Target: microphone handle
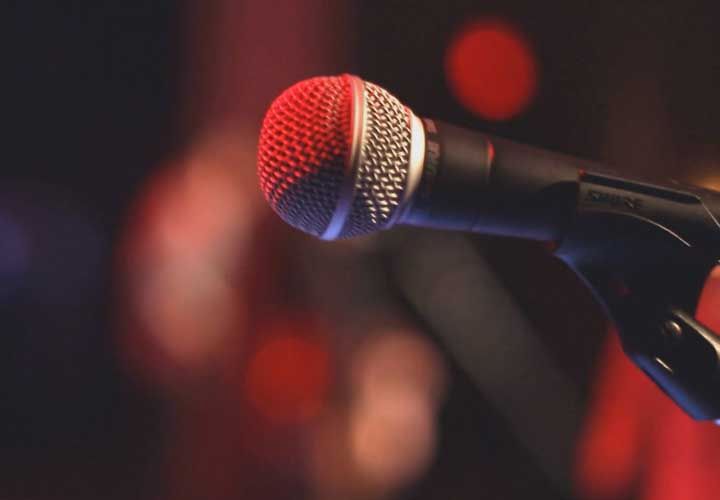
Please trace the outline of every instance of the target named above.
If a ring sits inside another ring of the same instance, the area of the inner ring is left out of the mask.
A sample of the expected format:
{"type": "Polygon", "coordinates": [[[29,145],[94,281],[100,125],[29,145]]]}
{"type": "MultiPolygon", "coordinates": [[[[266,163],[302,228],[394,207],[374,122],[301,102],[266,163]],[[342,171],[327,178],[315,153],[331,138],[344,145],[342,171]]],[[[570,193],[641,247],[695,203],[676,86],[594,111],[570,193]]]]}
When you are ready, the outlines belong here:
{"type": "Polygon", "coordinates": [[[716,256],[720,255],[720,193],[670,182],[652,182],[624,178],[604,165],[540,149],[424,118],[425,138],[425,158],[420,182],[399,220],[400,224],[524,238],[543,241],[560,241],[577,219],[588,211],[642,219],[695,246],[700,246],[716,256]]]}

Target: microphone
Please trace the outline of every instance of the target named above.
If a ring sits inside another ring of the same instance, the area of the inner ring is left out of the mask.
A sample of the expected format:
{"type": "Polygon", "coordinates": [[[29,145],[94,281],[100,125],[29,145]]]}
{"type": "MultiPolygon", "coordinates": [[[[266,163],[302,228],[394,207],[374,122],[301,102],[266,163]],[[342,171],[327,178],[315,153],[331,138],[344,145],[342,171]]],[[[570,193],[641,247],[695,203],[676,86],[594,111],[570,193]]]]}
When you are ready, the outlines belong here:
{"type": "Polygon", "coordinates": [[[573,217],[581,210],[605,210],[655,219],[658,211],[672,218],[686,219],[684,224],[673,224],[686,240],[693,233],[708,231],[717,242],[716,220],[720,213],[717,193],[702,191],[704,202],[699,200],[699,188],[652,184],[622,178],[601,165],[474,132],[429,119],[421,119],[386,90],[352,75],[311,78],[289,88],[274,101],[264,119],[259,143],[258,170],[261,187],[269,204],[287,223],[307,233],[326,240],[360,236],[401,224],[557,241],[573,217]]]}
{"type": "Polygon", "coordinates": [[[328,240],[355,237],[390,228],[399,224],[516,237],[551,242],[559,256],[590,286],[618,327],[626,353],[692,417],[720,419],[720,338],[692,318],[706,276],[720,259],[720,194],[694,186],[626,178],[601,165],[419,117],[385,89],[348,74],[338,76],[313,78],[291,86],[272,103],[263,121],[258,150],[258,172],[264,197],[283,220],[306,233],[328,240]]]}

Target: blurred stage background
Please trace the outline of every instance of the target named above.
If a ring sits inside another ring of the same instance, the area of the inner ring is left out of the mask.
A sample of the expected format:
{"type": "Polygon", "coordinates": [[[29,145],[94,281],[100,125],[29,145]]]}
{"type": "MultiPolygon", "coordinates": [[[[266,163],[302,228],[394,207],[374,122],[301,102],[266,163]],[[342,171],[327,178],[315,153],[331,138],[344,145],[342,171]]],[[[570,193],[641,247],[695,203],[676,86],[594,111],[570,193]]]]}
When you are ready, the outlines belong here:
{"type": "Polygon", "coordinates": [[[720,189],[717,115],[720,110],[716,1],[607,2],[303,0],[89,1],[7,1],[0,9],[3,56],[1,111],[4,132],[0,192],[0,497],[4,500],[67,499],[540,499],[715,498],[720,429],[689,422],[621,358],[601,311],[577,279],[541,246],[527,242],[405,230],[351,242],[324,245],[287,229],[266,209],[255,180],[255,147],[262,116],[273,98],[292,83],[315,75],[353,72],[388,89],[419,114],[614,165],[629,175],[663,175],[720,189]]]}

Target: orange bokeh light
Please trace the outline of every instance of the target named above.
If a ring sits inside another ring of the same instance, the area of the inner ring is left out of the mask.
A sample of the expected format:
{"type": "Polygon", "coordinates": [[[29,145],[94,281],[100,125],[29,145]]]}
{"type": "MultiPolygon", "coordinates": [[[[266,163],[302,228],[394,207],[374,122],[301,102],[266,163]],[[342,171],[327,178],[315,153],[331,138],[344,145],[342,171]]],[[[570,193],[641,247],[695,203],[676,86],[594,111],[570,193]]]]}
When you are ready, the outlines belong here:
{"type": "Polygon", "coordinates": [[[248,366],[246,380],[247,396],[254,409],[266,419],[279,424],[290,424],[301,423],[318,415],[325,405],[331,379],[331,358],[329,347],[317,338],[286,334],[275,336],[264,342],[251,358],[248,366]]]}
{"type": "Polygon", "coordinates": [[[469,24],[454,37],[447,49],[445,64],[446,77],[452,92],[465,108],[483,118],[496,121],[505,120],[515,117],[527,108],[536,94],[538,75],[537,62],[531,46],[519,30],[505,21],[497,19],[482,19],[469,24]]]}

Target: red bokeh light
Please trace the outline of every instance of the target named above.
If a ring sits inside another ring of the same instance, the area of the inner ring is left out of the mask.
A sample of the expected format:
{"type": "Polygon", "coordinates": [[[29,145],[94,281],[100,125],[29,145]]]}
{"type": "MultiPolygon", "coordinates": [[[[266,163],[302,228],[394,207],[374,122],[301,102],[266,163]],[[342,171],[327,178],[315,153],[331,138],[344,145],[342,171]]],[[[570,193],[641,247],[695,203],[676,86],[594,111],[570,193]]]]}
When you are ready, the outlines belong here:
{"type": "Polygon", "coordinates": [[[483,118],[491,120],[506,120],[518,115],[527,108],[536,93],[538,76],[537,64],[532,48],[520,31],[507,22],[497,19],[483,19],[469,24],[454,37],[447,49],[445,65],[446,77],[452,92],[464,107],[483,118]]]}
{"type": "Polygon", "coordinates": [[[328,346],[318,338],[287,334],[274,336],[262,343],[249,362],[246,378],[247,396],[254,409],[266,419],[279,424],[291,424],[304,422],[318,415],[325,405],[331,378],[331,358],[328,346]]]}

